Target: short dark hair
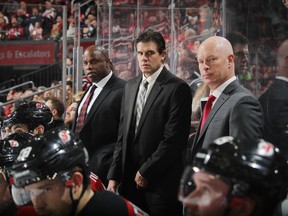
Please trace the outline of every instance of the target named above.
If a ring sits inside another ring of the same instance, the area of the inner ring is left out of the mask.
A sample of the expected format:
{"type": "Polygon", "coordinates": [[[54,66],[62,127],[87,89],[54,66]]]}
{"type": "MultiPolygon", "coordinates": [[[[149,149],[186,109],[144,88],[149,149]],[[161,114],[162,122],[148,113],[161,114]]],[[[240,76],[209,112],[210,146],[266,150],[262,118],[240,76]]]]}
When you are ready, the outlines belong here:
{"type": "MultiPolygon", "coordinates": [[[[56,114],[60,117],[62,116],[65,110],[65,108],[63,102],[59,99],[55,97],[51,97],[53,98],[49,98],[48,101],[50,100],[52,105],[54,109],[56,109],[58,114],[56,114]]],[[[52,113],[52,110],[51,111],[52,113]]]]}
{"type": "Polygon", "coordinates": [[[102,46],[92,45],[88,47],[88,49],[87,47],[85,51],[89,51],[87,50],[91,51],[91,50],[99,52],[104,56],[105,60],[109,61],[109,65],[111,70],[114,71],[114,66],[110,58],[109,59],[109,54],[108,50],[104,47],[102,46]]]}
{"type": "Polygon", "coordinates": [[[166,46],[165,41],[161,33],[151,30],[147,30],[140,34],[136,40],[136,45],[140,42],[149,42],[151,41],[156,43],[157,45],[158,50],[159,54],[162,54],[163,51],[166,50],[166,46]]]}
{"type": "Polygon", "coordinates": [[[236,44],[248,44],[249,41],[248,41],[247,37],[242,34],[243,33],[237,32],[229,32],[231,33],[227,33],[226,38],[231,44],[234,50],[235,43],[236,44]]]}

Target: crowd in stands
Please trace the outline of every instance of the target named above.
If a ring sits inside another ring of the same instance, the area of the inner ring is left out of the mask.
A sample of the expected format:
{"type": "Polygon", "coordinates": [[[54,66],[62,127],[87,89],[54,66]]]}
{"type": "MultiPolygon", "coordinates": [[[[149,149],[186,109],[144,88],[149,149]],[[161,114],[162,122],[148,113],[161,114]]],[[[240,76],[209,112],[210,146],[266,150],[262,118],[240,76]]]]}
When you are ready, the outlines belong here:
{"type": "MultiPolygon", "coordinates": [[[[176,34],[175,42],[176,52],[168,56],[167,63],[172,58],[176,63],[177,70],[181,70],[182,63],[186,65],[190,63],[193,71],[196,71],[194,59],[199,45],[204,39],[212,35],[221,35],[223,26],[221,15],[223,6],[220,0],[215,1],[205,0],[197,1],[193,0],[175,1],[174,26],[171,25],[171,12],[168,8],[172,1],[158,0],[151,1],[117,0],[112,3],[111,49],[111,56],[116,74],[125,79],[129,79],[137,74],[137,68],[134,62],[135,58],[134,54],[133,41],[137,28],[137,15],[136,5],[140,2],[141,9],[138,17],[140,22],[140,31],[151,28],[160,32],[164,36],[169,50],[171,41],[171,30],[175,30],[176,34]],[[155,11],[155,6],[162,9],[155,11]]],[[[246,4],[243,0],[234,5],[232,1],[226,1],[226,15],[229,19],[226,31],[239,31],[249,39],[251,54],[250,66],[246,76],[238,77],[249,84],[249,88],[255,95],[259,96],[270,86],[275,75],[275,60],[274,56],[277,46],[286,35],[287,23],[287,12],[280,1],[273,3],[263,3],[259,0],[246,4]],[[245,7],[254,13],[248,13],[245,7]]],[[[22,1],[10,0],[0,6],[0,41],[15,40],[59,40],[62,36],[62,5],[68,5],[67,37],[71,39],[75,36],[75,18],[71,10],[71,0],[30,0],[22,1]]],[[[108,23],[109,17],[107,1],[99,1],[95,0],[82,7],[80,20],[81,38],[98,38],[107,39],[109,32],[108,23]]],[[[73,3],[84,3],[79,0],[73,3]]]]}

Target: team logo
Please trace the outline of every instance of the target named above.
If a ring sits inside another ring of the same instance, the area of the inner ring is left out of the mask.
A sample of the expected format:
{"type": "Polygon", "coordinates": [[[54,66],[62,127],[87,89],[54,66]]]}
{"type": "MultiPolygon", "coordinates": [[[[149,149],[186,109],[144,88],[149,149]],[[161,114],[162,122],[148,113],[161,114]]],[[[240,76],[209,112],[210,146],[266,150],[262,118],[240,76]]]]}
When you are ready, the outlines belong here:
{"type": "Polygon", "coordinates": [[[269,156],[273,155],[274,151],[274,147],[271,143],[265,142],[263,139],[258,145],[257,153],[260,155],[265,156],[269,156]]]}
{"type": "Polygon", "coordinates": [[[36,103],[36,107],[37,109],[41,109],[43,106],[44,105],[40,103],[36,103]]]}
{"type": "Polygon", "coordinates": [[[19,143],[15,140],[9,140],[10,146],[13,147],[19,147],[19,143]]]}
{"type": "Polygon", "coordinates": [[[64,130],[63,130],[61,131],[60,131],[58,135],[59,135],[59,137],[64,144],[65,144],[71,140],[71,137],[69,132],[64,130]]]}

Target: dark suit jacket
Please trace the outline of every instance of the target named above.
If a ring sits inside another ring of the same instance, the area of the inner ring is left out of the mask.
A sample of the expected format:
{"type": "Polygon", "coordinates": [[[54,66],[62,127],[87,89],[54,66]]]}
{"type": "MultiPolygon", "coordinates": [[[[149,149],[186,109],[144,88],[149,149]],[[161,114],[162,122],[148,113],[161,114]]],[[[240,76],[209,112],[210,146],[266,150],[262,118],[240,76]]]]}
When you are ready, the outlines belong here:
{"type": "Polygon", "coordinates": [[[269,87],[269,89],[260,96],[259,100],[262,106],[264,114],[264,124],[263,139],[270,142],[280,148],[286,156],[288,153],[288,82],[279,79],[275,79],[274,83],[269,87]]]}
{"type": "MultiPolygon", "coordinates": [[[[87,116],[83,127],[79,134],[79,138],[83,141],[84,146],[86,147],[89,154],[89,163],[91,171],[98,175],[102,181],[106,186],[108,182],[106,178],[112,159],[115,144],[117,140],[118,129],[120,118],[121,103],[125,81],[117,77],[113,74],[112,76],[106,84],[92,106],[90,111],[87,116]]],[[[78,115],[78,108],[72,130],[74,131],[78,115]]],[[[79,103],[79,105],[87,92],[88,88],[79,103]]]]}
{"type": "MultiPolygon", "coordinates": [[[[148,190],[155,194],[155,199],[150,202],[157,202],[165,200],[177,200],[177,195],[179,183],[183,170],[183,152],[186,147],[190,127],[191,107],[191,92],[188,85],[182,80],[171,73],[164,67],[157,79],[146,101],[139,124],[136,135],[131,136],[133,126],[134,107],[140,82],[142,79],[142,75],[127,82],[124,93],[122,107],[118,141],[114,151],[113,162],[109,170],[108,179],[121,182],[124,173],[135,177],[137,169],[140,173],[148,182],[148,190]],[[134,160],[132,159],[133,165],[136,169],[134,171],[126,169],[129,165],[127,162],[128,150],[134,148],[134,160]]],[[[135,183],[130,187],[136,187],[135,183]]]]}
{"type": "Polygon", "coordinates": [[[226,87],[215,103],[205,122],[201,132],[199,129],[201,122],[200,122],[192,148],[192,161],[197,151],[198,151],[202,148],[206,148],[217,138],[224,136],[231,136],[240,140],[243,145],[248,147],[254,143],[258,139],[262,138],[263,122],[263,115],[261,106],[257,99],[252,95],[253,94],[241,85],[238,80],[235,80],[226,87]]]}

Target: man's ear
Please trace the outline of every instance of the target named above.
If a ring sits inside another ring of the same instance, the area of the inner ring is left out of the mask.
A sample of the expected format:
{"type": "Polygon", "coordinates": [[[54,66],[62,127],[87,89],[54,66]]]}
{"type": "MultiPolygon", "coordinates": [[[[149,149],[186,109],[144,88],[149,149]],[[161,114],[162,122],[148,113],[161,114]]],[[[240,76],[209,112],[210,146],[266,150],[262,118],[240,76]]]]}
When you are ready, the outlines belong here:
{"type": "Polygon", "coordinates": [[[36,127],[33,131],[33,135],[38,135],[43,134],[45,130],[43,125],[40,125],[36,127]]]}
{"type": "Polygon", "coordinates": [[[161,55],[162,56],[161,61],[162,59],[162,64],[164,62],[166,58],[167,52],[168,51],[164,50],[161,55]]]}
{"type": "Polygon", "coordinates": [[[74,199],[78,199],[80,196],[82,192],[83,188],[83,182],[84,178],[82,173],[77,171],[76,171],[72,173],[73,190],[73,195],[74,199]]]}
{"type": "Polygon", "coordinates": [[[232,216],[233,215],[238,216],[247,216],[252,215],[252,214],[254,210],[256,205],[255,200],[249,197],[244,197],[238,198],[240,197],[233,197],[230,203],[231,212],[233,212],[232,216]]]}
{"type": "Polygon", "coordinates": [[[57,110],[56,109],[52,109],[52,116],[56,116],[57,114],[57,110]]]}
{"type": "Polygon", "coordinates": [[[228,58],[228,65],[231,66],[232,64],[233,62],[234,64],[234,55],[229,55],[228,58]]]}

